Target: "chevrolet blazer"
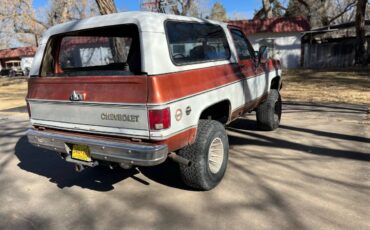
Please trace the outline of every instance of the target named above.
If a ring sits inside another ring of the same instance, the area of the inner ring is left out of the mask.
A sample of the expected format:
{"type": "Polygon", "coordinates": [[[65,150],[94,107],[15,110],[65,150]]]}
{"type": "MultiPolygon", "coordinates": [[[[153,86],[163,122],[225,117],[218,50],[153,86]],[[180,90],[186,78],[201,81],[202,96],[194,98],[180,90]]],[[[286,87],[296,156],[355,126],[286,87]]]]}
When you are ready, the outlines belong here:
{"type": "Polygon", "coordinates": [[[227,168],[229,145],[225,125],[251,111],[256,111],[258,127],[265,130],[275,130],[279,125],[281,114],[281,71],[279,61],[267,58],[266,47],[262,47],[256,53],[241,29],[224,23],[189,17],[143,12],[126,12],[96,17],[66,23],[55,26],[45,32],[32,66],[28,86],[27,103],[32,128],[28,132],[28,141],[39,147],[56,151],[64,159],[75,164],[78,171],[99,165],[118,166],[127,169],[133,166],[152,166],[160,164],[169,158],[179,163],[181,175],[185,184],[196,189],[209,190],[213,188],[221,181],[227,168]]]}

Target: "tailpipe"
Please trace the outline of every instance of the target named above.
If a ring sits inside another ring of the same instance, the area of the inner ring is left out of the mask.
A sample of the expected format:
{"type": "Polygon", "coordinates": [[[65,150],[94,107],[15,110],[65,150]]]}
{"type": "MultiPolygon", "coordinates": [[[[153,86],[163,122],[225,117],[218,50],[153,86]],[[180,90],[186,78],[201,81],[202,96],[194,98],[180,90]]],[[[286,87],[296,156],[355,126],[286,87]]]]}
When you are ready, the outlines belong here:
{"type": "Polygon", "coordinates": [[[189,167],[191,166],[192,162],[189,160],[176,154],[176,153],[173,152],[169,154],[168,157],[174,161],[180,164],[185,165],[189,167]]]}
{"type": "Polygon", "coordinates": [[[77,172],[81,172],[86,168],[81,164],[75,164],[75,171],[77,172]]]}

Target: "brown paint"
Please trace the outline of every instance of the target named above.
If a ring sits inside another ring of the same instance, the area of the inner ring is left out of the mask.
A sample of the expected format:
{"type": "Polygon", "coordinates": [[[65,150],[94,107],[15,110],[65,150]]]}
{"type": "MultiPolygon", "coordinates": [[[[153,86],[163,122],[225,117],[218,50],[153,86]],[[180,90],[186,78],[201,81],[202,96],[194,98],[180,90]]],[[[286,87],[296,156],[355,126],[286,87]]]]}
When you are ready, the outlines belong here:
{"type": "Polygon", "coordinates": [[[266,94],[262,96],[253,101],[247,103],[243,106],[238,108],[233,111],[232,111],[229,122],[230,122],[238,118],[244,114],[252,111],[262,102],[266,100],[268,96],[268,94],[266,94]]]}
{"type": "Polygon", "coordinates": [[[147,76],[90,76],[86,77],[49,77],[31,78],[29,81],[27,99],[65,100],[69,100],[70,95],[75,91],[82,93],[86,96],[84,101],[95,102],[129,103],[140,103],[145,104],[147,101],[147,76]]]}
{"type": "Polygon", "coordinates": [[[173,152],[193,143],[194,143],[196,136],[197,128],[194,127],[186,130],[171,137],[165,140],[161,141],[153,141],[153,143],[161,144],[165,144],[168,146],[169,152],[173,152]]]}
{"type": "Polygon", "coordinates": [[[150,76],[148,78],[149,93],[148,96],[148,103],[163,103],[175,100],[192,95],[196,94],[232,83],[247,79],[255,76],[264,70],[262,69],[257,71],[252,60],[244,60],[241,65],[235,64],[229,64],[188,71],[167,74],[150,76]]]}

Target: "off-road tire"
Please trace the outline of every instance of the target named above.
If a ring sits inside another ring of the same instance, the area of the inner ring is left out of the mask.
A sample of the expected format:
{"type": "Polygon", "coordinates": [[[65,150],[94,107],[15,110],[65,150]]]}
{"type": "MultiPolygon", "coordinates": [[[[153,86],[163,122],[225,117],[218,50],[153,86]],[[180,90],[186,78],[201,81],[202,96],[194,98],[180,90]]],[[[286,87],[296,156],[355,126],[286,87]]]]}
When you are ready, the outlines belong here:
{"type": "Polygon", "coordinates": [[[195,143],[184,148],[179,151],[179,155],[193,162],[190,166],[180,165],[180,172],[184,183],[192,188],[202,190],[210,190],[217,186],[224,176],[227,167],[229,146],[228,139],[224,126],[220,122],[212,120],[200,120],[198,126],[196,139],[195,143]],[[223,148],[223,154],[221,166],[216,173],[212,172],[210,168],[208,156],[210,147],[215,140],[219,141],[221,140],[223,148]]]}
{"type": "Polygon", "coordinates": [[[280,94],[278,90],[274,89],[273,88],[270,92],[268,97],[266,101],[259,105],[256,110],[257,124],[258,128],[262,130],[269,131],[271,131],[277,129],[280,123],[282,110],[282,102],[280,94]]]}

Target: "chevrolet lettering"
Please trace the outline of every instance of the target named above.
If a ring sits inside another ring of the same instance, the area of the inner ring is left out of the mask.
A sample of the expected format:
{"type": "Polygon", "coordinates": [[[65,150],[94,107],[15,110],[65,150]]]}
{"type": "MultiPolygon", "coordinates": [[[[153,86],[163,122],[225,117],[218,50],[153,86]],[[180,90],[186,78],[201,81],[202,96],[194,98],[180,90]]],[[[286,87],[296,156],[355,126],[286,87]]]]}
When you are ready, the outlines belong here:
{"type": "Polygon", "coordinates": [[[183,182],[190,187],[200,190],[211,190],[221,182],[226,172],[229,153],[229,145],[226,127],[233,121],[255,111],[258,129],[270,131],[279,128],[282,111],[282,102],[280,94],[282,83],[280,61],[268,57],[267,47],[261,46],[256,52],[244,32],[247,28],[241,28],[222,22],[183,16],[146,12],[125,12],[114,14],[92,17],[51,27],[44,33],[35,56],[28,83],[27,104],[32,127],[27,134],[29,142],[36,146],[57,152],[67,161],[75,164],[77,171],[100,165],[124,168],[154,166],[169,160],[177,161],[183,182]]]}
{"type": "Polygon", "coordinates": [[[104,120],[122,121],[133,122],[138,122],[139,120],[139,116],[137,115],[132,115],[118,114],[106,113],[102,113],[101,115],[101,119],[104,120]]]}

